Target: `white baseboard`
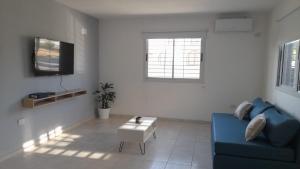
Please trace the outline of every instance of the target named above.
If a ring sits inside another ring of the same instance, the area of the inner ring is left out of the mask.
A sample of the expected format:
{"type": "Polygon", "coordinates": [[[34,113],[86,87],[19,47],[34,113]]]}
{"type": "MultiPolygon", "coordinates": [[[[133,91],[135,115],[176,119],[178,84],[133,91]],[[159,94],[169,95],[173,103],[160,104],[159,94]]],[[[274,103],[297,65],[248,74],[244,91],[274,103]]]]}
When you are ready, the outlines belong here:
{"type": "MultiPolygon", "coordinates": [[[[158,118],[158,119],[165,120],[177,121],[182,122],[199,122],[205,124],[209,124],[212,122],[208,121],[200,120],[184,119],[176,118],[166,117],[154,116],[158,118]]],[[[112,117],[130,118],[135,116],[137,115],[123,114],[111,114],[112,117]]],[[[140,115],[143,116],[148,116],[148,115],[140,115]]],[[[149,115],[149,117],[150,116],[152,115],[149,115]]]]}
{"type": "Polygon", "coordinates": [[[80,126],[81,125],[90,121],[94,119],[94,116],[91,116],[87,118],[79,121],[67,127],[64,127],[63,130],[64,132],[69,131],[80,126]]]}
{"type": "Polygon", "coordinates": [[[0,158],[0,163],[18,154],[22,152],[24,150],[21,149],[19,149],[15,151],[7,154],[8,155],[4,155],[4,156],[0,158]]]}

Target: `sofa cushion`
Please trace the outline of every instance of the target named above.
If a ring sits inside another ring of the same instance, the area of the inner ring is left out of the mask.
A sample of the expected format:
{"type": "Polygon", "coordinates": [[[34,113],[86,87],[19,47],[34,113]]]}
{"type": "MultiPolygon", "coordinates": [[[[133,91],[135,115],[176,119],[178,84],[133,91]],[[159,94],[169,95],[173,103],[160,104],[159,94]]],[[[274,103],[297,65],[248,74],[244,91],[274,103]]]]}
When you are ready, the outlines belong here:
{"type": "Polygon", "coordinates": [[[250,114],[250,119],[252,119],[259,114],[263,113],[266,110],[275,106],[269,103],[264,102],[261,98],[257,98],[253,100],[253,105],[252,109],[249,114],[250,114]]]}
{"type": "Polygon", "coordinates": [[[264,113],[267,121],[264,131],[265,136],[267,137],[274,146],[284,146],[290,143],[293,139],[297,133],[300,127],[299,123],[297,120],[290,116],[286,113],[275,108],[269,108],[271,109],[267,109],[264,113]]]}
{"type": "Polygon", "coordinates": [[[228,114],[217,113],[213,113],[212,118],[212,142],[214,150],[214,154],[226,155],[243,157],[252,158],[273,160],[286,161],[290,162],[295,161],[295,154],[294,150],[290,147],[276,147],[272,146],[266,138],[262,135],[260,135],[255,139],[247,143],[244,136],[245,134],[245,130],[249,122],[245,120],[239,120],[232,115],[228,114]]]}

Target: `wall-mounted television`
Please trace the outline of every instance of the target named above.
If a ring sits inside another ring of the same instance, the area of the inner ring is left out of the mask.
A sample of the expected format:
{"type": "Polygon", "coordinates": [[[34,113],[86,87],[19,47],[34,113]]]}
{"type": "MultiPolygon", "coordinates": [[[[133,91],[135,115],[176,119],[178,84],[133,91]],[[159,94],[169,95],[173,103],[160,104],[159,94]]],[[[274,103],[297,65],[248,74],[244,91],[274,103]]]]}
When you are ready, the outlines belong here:
{"type": "Polygon", "coordinates": [[[60,41],[52,40],[45,38],[36,37],[35,40],[35,44],[33,58],[33,67],[34,75],[37,76],[63,75],[67,75],[74,74],[74,44],[60,41]]]}

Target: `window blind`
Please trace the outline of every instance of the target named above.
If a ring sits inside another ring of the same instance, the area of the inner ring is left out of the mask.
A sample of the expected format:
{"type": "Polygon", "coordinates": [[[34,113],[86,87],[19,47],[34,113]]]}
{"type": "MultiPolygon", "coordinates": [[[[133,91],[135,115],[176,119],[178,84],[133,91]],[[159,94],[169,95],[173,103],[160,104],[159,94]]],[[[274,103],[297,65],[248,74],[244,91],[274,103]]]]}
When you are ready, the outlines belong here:
{"type": "Polygon", "coordinates": [[[157,78],[180,79],[200,79],[201,70],[202,52],[202,38],[171,38],[159,39],[147,39],[147,77],[152,78],[157,78]]]}
{"type": "Polygon", "coordinates": [[[174,78],[191,79],[200,79],[200,75],[201,57],[201,40],[202,39],[198,38],[189,39],[191,38],[187,39],[174,39],[174,78]]]}
{"type": "Polygon", "coordinates": [[[173,52],[173,46],[174,41],[171,39],[148,39],[148,60],[147,58],[148,64],[148,77],[155,78],[172,78],[173,52]]]}

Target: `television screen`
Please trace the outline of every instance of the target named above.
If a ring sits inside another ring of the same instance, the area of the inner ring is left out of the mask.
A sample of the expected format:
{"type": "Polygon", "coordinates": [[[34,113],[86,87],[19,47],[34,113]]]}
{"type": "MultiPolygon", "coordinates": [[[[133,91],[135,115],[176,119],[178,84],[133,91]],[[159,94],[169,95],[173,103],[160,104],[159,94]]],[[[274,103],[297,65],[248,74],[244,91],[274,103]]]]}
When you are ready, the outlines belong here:
{"type": "Polygon", "coordinates": [[[59,41],[51,40],[44,38],[35,38],[34,64],[34,71],[35,75],[39,76],[48,75],[64,75],[73,74],[74,72],[74,44],[59,41]]]}

